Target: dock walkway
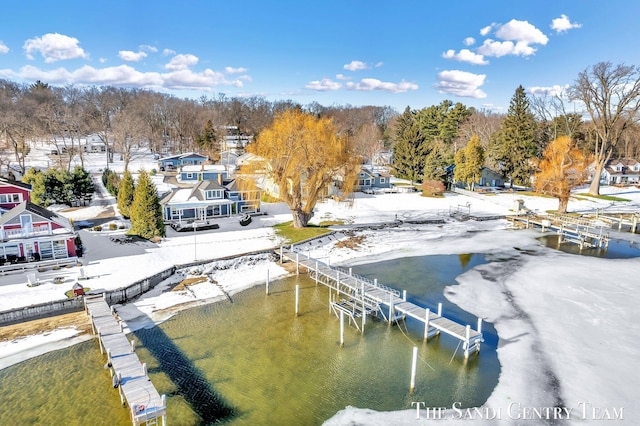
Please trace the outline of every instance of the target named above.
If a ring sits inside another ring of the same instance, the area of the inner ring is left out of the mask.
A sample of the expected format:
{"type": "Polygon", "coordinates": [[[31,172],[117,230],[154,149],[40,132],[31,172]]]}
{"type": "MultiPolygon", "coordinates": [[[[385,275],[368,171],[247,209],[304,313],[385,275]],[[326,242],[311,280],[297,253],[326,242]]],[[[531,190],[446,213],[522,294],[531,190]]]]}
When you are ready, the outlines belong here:
{"type": "Polygon", "coordinates": [[[508,220],[525,228],[536,227],[540,228],[543,233],[546,230],[556,232],[560,238],[560,242],[568,242],[577,244],[581,249],[585,247],[607,249],[609,241],[609,234],[602,225],[599,225],[597,220],[566,215],[555,214],[543,216],[539,215],[513,216],[509,216],[508,220]]]}
{"type": "Polygon", "coordinates": [[[134,343],[128,341],[119,322],[102,296],[87,295],[84,300],[86,312],[90,315],[94,333],[97,334],[101,352],[107,354],[107,365],[113,378],[113,386],[118,387],[122,402],[129,406],[131,418],[134,426],[145,424],[149,426],[158,424],[158,418],[162,418],[162,426],[166,425],[166,398],[158,393],[147,374],[146,364],[141,363],[134,350],[134,343]]]}
{"type": "Polygon", "coordinates": [[[331,308],[336,314],[340,311],[348,314],[350,319],[357,326],[356,319],[360,319],[364,330],[365,319],[367,314],[380,313],[389,323],[403,316],[408,316],[424,323],[424,336],[425,340],[442,332],[462,341],[465,358],[472,352],[479,352],[480,344],[483,340],[481,329],[481,322],[479,318],[477,330],[471,329],[470,325],[462,325],[442,316],[442,305],[439,304],[437,313],[406,300],[406,291],[401,292],[397,290],[360,276],[356,275],[294,251],[281,247],[279,252],[281,259],[295,262],[298,272],[300,266],[304,267],[313,279],[348,298],[339,302],[332,302],[331,308]]]}

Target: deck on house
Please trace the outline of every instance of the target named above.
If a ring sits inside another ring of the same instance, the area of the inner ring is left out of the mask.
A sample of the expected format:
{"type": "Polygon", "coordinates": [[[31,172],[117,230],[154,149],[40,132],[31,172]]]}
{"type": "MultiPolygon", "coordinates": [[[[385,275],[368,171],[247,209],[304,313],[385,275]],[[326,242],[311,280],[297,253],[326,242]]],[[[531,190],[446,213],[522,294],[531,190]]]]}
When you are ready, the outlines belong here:
{"type": "Polygon", "coordinates": [[[469,325],[463,325],[442,316],[442,307],[440,303],[436,313],[427,308],[419,306],[406,300],[406,293],[380,284],[375,280],[371,280],[354,274],[305,255],[282,247],[279,252],[282,258],[296,263],[296,268],[304,267],[312,278],[348,298],[332,304],[332,309],[337,315],[339,310],[347,313],[354,322],[356,318],[379,312],[387,321],[391,322],[401,316],[408,316],[424,323],[424,338],[427,339],[442,332],[462,341],[465,358],[472,352],[478,352],[483,338],[481,330],[481,321],[479,320],[477,330],[472,329],[469,325]]]}
{"type": "Polygon", "coordinates": [[[135,352],[133,343],[128,341],[122,329],[121,323],[117,320],[112,311],[102,296],[86,295],[85,300],[86,311],[90,315],[94,332],[98,337],[101,353],[107,352],[107,365],[113,378],[113,385],[118,387],[122,402],[128,404],[133,425],[157,425],[158,418],[162,418],[162,424],[166,425],[166,399],[164,395],[160,396],[147,374],[146,365],[141,362],[135,352]]]}

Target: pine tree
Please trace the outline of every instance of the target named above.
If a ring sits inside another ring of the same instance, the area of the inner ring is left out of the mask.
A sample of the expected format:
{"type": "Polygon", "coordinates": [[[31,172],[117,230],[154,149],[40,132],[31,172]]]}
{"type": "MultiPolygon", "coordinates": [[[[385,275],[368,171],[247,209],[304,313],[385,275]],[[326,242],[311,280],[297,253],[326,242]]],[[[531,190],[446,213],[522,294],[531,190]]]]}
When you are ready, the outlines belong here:
{"type": "Polygon", "coordinates": [[[197,138],[197,142],[199,147],[205,152],[206,152],[209,158],[214,161],[218,161],[220,158],[220,144],[219,139],[214,126],[212,120],[208,119],[206,123],[204,128],[201,134],[197,138]]]}
{"type": "Polygon", "coordinates": [[[130,210],[130,216],[132,225],[130,233],[146,239],[150,239],[157,236],[165,236],[165,230],[160,203],[156,190],[147,172],[143,170],[139,173],[137,185],[135,187],[133,200],[130,210]]]}
{"type": "Polygon", "coordinates": [[[497,145],[492,152],[494,159],[498,161],[502,173],[513,183],[528,186],[533,169],[530,160],[535,154],[534,134],[536,125],[534,116],[530,110],[530,106],[523,87],[519,86],[511,100],[508,112],[504,120],[501,130],[501,139],[496,141],[497,145]]]}
{"type": "Polygon", "coordinates": [[[89,173],[80,166],[76,166],[72,174],[73,200],[79,204],[91,200],[93,194],[95,189],[92,179],[89,173]]]}
{"type": "Polygon", "coordinates": [[[444,184],[446,183],[447,173],[446,169],[449,164],[443,152],[444,148],[442,144],[436,144],[429,154],[425,159],[425,164],[423,172],[423,181],[432,180],[438,181],[444,184]]]}
{"type": "Polygon", "coordinates": [[[481,144],[479,137],[475,133],[469,141],[464,149],[459,150],[456,154],[455,159],[455,168],[454,175],[456,180],[466,183],[472,190],[476,182],[480,182],[482,168],[484,164],[484,149],[481,144]]]}
{"type": "Polygon", "coordinates": [[[31,185],[31,189],[30,198],[31,202],[37,205],[45,207],[44,203],[46,198],[45,179],[45,174],[42,172],[34,168],[29,168],[21,181],[30,185],[31,185]]]}
{"type": "Polygon", "coordinates": [[[394,160],[393,162],[396,176],[400,178],[408,179],[412,181],[417,181],[421,180],[424,167],[424,161],[426,156],[425,149],[424,138],[420,131],[416,118],[416,113],[407,107],[402,115],[398,118],[398,122],[396,132],[396,144],[394,147],[394,160]]]}
{"type": "Polygon", "coordinates": [[[128,170],[124,172],[123,177],[118,188],[117,197],[117,205],[119,212],[126,218],[130,217],[131,204],[132,205],[134,198],[134,181],[131,173],[128,170]]]}

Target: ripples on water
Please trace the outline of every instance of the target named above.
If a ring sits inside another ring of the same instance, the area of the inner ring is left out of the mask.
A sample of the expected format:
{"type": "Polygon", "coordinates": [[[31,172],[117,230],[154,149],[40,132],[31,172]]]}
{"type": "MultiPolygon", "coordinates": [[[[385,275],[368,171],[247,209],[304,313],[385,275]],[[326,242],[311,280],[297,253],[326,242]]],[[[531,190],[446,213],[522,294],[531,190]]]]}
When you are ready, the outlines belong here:
{"type": "MultiPolygon", "coordinates": [[[[160,393],[168,396],[168,422],[172,425],[209,424],[217,419],[225,424],[244,425],[299,424],[310,425],[319,424],[348,405],[384,411],[411,408],[411,401],[424,401],[429,406],[450,406],[454,402],[461,402],[463,406],[475,406],[484,402],[497,382],[499,367],[495,352],[495,343],[483,346],[481,355],[465,362],[455,340],[445,335],[423,344],[420,325],[409,321],[398,328],[377,320],[368,320],[365,336],[353,327],[345,327],[345,347],[339,348],[339,320],[328,311],[328,289],[301,275],[270,283],[271,295],[267,297],[262,286],[233,296],[234,303],[225,302],[190,309],[155,328],[136,332],[138,356],[148,364],[150,377],[160,393]],[[415,394],[409,394],[412,347],[420,348],[415,394]],[[300,285],[300,316],[294,314],[294,287],[300,285]]],[[[109,374],[101,368],[105,361],[94,340],[51,353],[0,371],[1,424],[130,424],[126,408],[121,407],[117,391],[110,386],[109,374]]],[[[410,298],[419,303],[434,295],[442,300],[442,286],[455,283],[452,277],[484,260],[472,257],[445,256],[421,271],[411,272],[421,258],[397,262],[395,266],[383,262],[374,268],[361,267],[354,273],[377,269],[375,277],[382,283],[408,288],[410,298]]],[[[451,307],[444,308],[475,326],[473,316],[451,307]]]]}

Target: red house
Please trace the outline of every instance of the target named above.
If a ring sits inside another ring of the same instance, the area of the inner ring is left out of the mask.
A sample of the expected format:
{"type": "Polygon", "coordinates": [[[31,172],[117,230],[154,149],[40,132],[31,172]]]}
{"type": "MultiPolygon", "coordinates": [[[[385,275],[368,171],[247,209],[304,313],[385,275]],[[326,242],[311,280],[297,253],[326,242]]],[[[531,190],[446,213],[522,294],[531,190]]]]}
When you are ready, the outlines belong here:
{"type": "Polygon", "coordinates": [[[16,181],[15,181],[0,177],[0,210],[4,213],[24,201],[30,201],[30,197],[31,185],[16,181]]]}
{"type": "Polygon", "coordinates": [[[69,220],[52,212],[34,204],[29,201],[22,201],[0,217],[0,264],[9,263],[54,260],[76,257],[76,248],[75,243],[76,233],[69,220]]]}

